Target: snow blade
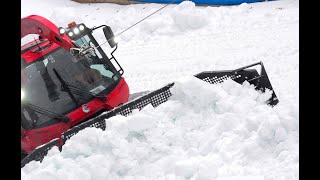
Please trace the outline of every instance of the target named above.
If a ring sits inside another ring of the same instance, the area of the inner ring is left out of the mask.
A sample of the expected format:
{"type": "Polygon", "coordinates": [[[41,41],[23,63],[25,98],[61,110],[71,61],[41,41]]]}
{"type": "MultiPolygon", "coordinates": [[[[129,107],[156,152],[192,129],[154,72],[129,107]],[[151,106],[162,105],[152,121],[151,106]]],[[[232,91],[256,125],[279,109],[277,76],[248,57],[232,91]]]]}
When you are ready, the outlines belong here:
{"type": "Polygon", "coordinates": [[[108,112],[78,125],[63,133],[62,136],[62,140],[63,144],[74,135],[87,127],[93,127],[100,128],[104,131],[106,129],[106,125],[105,120],[116,115],[121,115],[126,116],[132,113],[132,111],[136,109],[140,110],[149,104],[150,104],[154,107],[156,107],[161,104],[167,101],[172,94],[171,95],[170,89],[174,84],[174,82],[163,87],[162,88],[149,93],[123,105],[108,112]]]}
{"type": "MultiPolygon", "coordinates": [[[[61,138],[52,141],[38,148],[31,153],[24,159],[21,162],[21,168],[25,166],[29,162],[34,160],[41,161],[50,149],[54,146],[58,146],[60,151],[62,150],[62,145],[69,139],[80,131],[88,127],[93,127],[100,128],[103,130],[107,129],[105,120],[112,117],[116,115],[121,115],[126,116],[132,113],[134,109],[140,110],[149,104],[155,107],[167,101],[172,94],[170,88],[174,86],[174,83],[171,83],[157,90],[151,92],[126,103],[121,106],[86,121],[80,124],[75,126],[62,134],[61,138]]],[[[265,91],[267,89],[272,90],[273,92],[272,96],[266,103],[274,107],[279,101],[276,96],[274,92],[262,62],[253,64],[235,70],[225,71],[214,71],[202,72],[194,76],[209,83],[214,84],[220,83],[229,78],[241,84],[245,81],[247,81],[255,86],[257,90],[265,91]],[[251,68],[260,64],[260,73],[255,69],[249,69],[251,68]]]]}
{"type": "Polygon", "coordinates": [[[279,101],[272,87],[265,69],[262,62],[257,62],[259,63],[252,64],[235,70],[225,71],[210,71],[199,73],[194,76],[212,84],[222,83],[224,80],[231,79],[235,81],[240,84],[241,84],[245,81],[249,81],[248,82],[256,87],[256,90],[261,90],[259,91],[265,92],[266,88],[272,91],[272,96],[266,103],[272,106],[275,106],[279,101]],[[255,69],[248,69],[260,65],[261,71],[260,69],[260,73],[255,69]]]}
{"type": "Polygon", "coordinates": [[[35,160],[36,161],[40,161],[41,163],[45,155],[46,156],[48,151],[54,146],[58,146],[60,151],[61,151],[60,140],[57,138],[43,145],[38,147],[31,153],[24,158],[21,162],[21,168],[22,168],[28,163],[35,160]]]}

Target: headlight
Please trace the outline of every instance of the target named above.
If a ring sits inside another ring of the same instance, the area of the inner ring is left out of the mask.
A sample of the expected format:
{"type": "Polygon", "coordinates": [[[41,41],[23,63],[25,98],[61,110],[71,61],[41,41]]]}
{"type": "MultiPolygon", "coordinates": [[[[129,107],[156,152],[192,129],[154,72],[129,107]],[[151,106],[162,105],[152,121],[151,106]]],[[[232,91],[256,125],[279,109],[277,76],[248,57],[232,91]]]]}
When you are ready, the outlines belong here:
{"type": "Polygon", "coordinates": [[[22,101],[25,97],[25,93],[23,89],[21,89],[21,99],[22,101]]]}
{"type": "Polygon", "coordinates": [[[74,34],[78,34],[80,32],[78,28],[77,27],[73,29],[74,34]]]}
{"type": "Polygon", "coordinates": [[[68,34],[69,37],[72,37],[74,33],[70,31],[68,34]]]}
{"type": "Polygon", "coordinates": [[[86,28],[85,27],[82,23],[79,27],[79,30],[82,31],[86,28]]]}
{"type": "Polygon", "coordinates": [[[59,31],[60,35],[64,34],[65,33],[65,29],[61,27],[60,26],[59,31]]]}

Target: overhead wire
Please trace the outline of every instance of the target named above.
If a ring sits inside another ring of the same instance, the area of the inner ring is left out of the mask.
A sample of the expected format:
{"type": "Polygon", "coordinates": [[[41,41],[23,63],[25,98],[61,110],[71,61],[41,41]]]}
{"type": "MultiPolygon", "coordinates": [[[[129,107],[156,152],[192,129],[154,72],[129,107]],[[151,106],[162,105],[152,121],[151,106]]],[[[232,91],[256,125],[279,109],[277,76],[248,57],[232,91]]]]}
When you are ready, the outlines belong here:
{"type": "MultiPolygon", "coordinates": [[[[119,33],[113,37],[114,38],[122,34],[135,26],[147,19],[151,16],[165,8],[176,1],[177,0],[172,0],[172,1],[166,4],[160,8],[150,14],[137,22],[127,28],[123,30],[119,33]]],[[[109,39],[106,41],[102,43],[96,47],[94,48],[97,48],[103,45],[109,41],[113,39],[111,38],[112,39],[109,39]]]]}

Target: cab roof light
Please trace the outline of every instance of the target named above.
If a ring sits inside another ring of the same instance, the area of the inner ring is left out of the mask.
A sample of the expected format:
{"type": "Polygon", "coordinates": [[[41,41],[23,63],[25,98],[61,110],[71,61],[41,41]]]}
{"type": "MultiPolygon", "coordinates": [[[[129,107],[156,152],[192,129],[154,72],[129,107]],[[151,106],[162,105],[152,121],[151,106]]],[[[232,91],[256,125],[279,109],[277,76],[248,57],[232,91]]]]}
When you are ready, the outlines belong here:
{"type": "Polygon", "coordinates": [[[74,22],[70,22],[68,25],[69,29],[70,28],[74,26],[76,26],[76,23],[73,21],[74,22]]]}

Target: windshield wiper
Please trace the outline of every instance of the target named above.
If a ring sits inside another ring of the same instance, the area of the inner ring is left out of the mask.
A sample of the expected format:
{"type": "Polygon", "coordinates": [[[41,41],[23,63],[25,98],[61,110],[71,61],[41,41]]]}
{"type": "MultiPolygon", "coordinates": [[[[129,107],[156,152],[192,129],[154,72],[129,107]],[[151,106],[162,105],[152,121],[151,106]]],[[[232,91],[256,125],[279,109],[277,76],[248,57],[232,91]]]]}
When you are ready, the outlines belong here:
{"type": "Polygon", "coordinates": [[[52,118],[57,119],[61,121],[66,122],[70,121],[70,118],[67,116],[56,113],[40,107],[29,103],[26,103],[25,106],[33,110],[34,111],[52,118]]]}
{"type": "Polygon", "coordinates": [[[102,101],[106,101],[106,97],[95,94],[89,91],[84,90],[78,87],[71,85],[65,81],[64,81],[60,75],[57,71],[57,70],[53,68],[53,70],[57,76],[62,85],[62,89],[60,90],[64,91],[68,92],[68,93],[70,96],[77,104],[78,106],[78,103],[75,98],[74,99],[73,93],[79,95],[85,95],[83,94],[90,95],[91,97],[95,97],[101,99],[102,101]]]}
{"type": "Polygon", "coordinates": [[[88,95],[101,99],[102,101],[106,101],[106,97],[95,94],[89,91],[84,90],[78,87],[68,84],[66,84],[72,92],[76,94],[81,95],[85,94],[88,95]]]}
{"type": "Polygon", "coordinates": [[[79,103],[75,98],[71,91],[71,90],[67,84],[62,78],[55,68],[53,68],[53,70],[54,72],[61,84],[61,91],[66,91],[71,98],[76,104],[79,108],[80,107],[79,104],[79,103]]]}

